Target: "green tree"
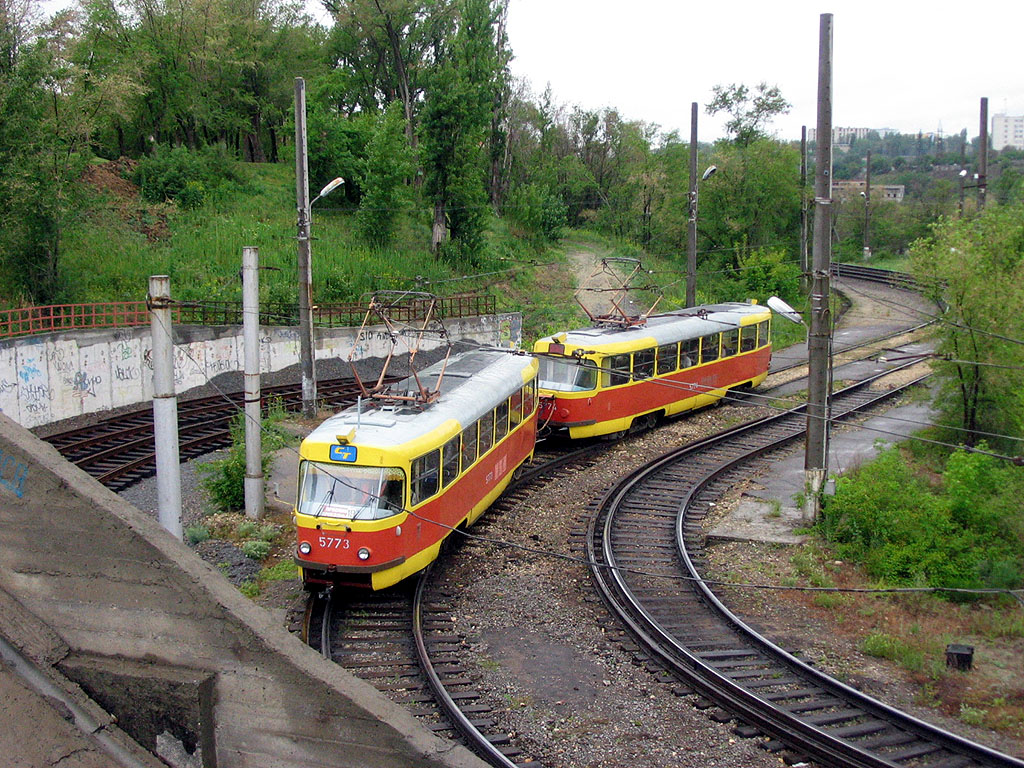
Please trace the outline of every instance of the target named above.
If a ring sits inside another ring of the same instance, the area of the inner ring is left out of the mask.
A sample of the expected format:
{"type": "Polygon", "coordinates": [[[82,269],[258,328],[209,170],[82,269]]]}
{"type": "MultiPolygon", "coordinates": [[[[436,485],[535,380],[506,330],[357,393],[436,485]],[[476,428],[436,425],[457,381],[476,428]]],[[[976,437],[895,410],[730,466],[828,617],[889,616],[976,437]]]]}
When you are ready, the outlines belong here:
{"type": "Polygon", "coordinates": [[[730,117],[726,124],[726,129],[732,134],[734,142],[744,147],[759,139],[766,137],[766,127],[774,116],[790,112],[791,104],[783,98],[779,86],[768,86],[766,82],[760,82],[753,92],[744,84],[716,85],[713,89],[714,98],[706,105],[707,114],[712,115],[725,111],[730,117]]]}
{"type": "Polygon", "coordinates": [[[426,180],[426,191],[433,203],[432,250],[439,253],[448,233],[453,244],[446,249],[473,260],[482,249],[484,225],[488,213],[486,180],[486,149],[498,73],[502,63],[495,44],[494,33],[499,7],[490,0],[460,0],[457,33],[447,44],[438,40],[437,62],[431,76],[421,121],[422,158],[426,180]]]}
{"type": "Polygon", "coordinates": [[[407,201],[404,180],[413,174],[414,165],[412,153],[405,139],[404,127],[405,123],[401,102],[393,102],[391,106],[379,117],[366,149],[365,171],[362,178],[363,193],[357,215],[357,224],[362,236],[369,244],[383,247],[390,243],[397,215],[400,209],[407,201]]]}
{"type": "Polygon", "coordinates": [[[914,275],[931,287],[931,296],[947,306],[934,330],[940,359],[934,367],[941,387],[936,401],[944,424],[965,430],[959,439],[968,445],[975,445],[984,433],[1024,437],[1024,315],[1024,213],[1024,203],[1009,207],[990,206],[977,218],[942,219],[935,225],[929,238],[915,244],[911,251],[914,275]]]}

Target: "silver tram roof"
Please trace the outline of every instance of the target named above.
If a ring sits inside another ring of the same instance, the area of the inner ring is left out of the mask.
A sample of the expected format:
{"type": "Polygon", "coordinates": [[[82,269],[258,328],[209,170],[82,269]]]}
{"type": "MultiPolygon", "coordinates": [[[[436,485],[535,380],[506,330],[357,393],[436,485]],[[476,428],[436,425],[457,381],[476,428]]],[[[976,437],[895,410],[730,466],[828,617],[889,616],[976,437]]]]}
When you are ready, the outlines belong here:
{"type": "Polygon", "coordinates": [[[649,316],[645,325],[626,328],[600,325],[567,331],[563,341],[561,333],[541,338],[539,342],[556,342],[555,335],[564,344],[580,347],[594,347],[602,344],[638,342],[652,338],[657,345],[696,338],[740,326],[742,318],[753,315],[762,315],[770,311],[767,306],[737,302],[729,302],[688,308],[673,312],[649,316]]]}
{"type": "MultiPolygon", "coordinates": [[[[330,417],[315,428],[306,441],[336,443],[338,435],[348,435],[355,430],[350,443],[386,448],[394,447],[431,432],[447,422],[455,419],[463,429],[524,386],[523,372],[535,364],[532,357],[491,350],[471,350],[451,357],[444,368],[441,393],[436,401],[424,406],[408,404],[382,405],[379,401],[365,400],[330,417]]],[[[444,365],[442,360],[418,372],[419,380],[427,390],[433,390],[444,365]]],[[[391,386],[394,392],[411,394],[419,390],[411,376],[391,386]]]]}

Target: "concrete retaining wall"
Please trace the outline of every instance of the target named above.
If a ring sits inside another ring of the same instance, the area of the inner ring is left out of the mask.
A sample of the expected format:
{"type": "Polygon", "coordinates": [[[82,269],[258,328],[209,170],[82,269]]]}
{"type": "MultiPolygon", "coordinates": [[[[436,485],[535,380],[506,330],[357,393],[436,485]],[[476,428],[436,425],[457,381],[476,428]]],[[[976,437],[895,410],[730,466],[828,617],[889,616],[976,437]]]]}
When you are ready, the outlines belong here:
{"type": "MultiPolygon", "coordinates": [[[[152,397],[152,347],[149,327],[104,331],[75,331],[49,334],[0,342],[0,411],[27,429],[84,414],[150,401],[152,397]]],[[[243,370],[244,356],[241,326],[206,327],[178,326],[175,331],[175,389],[180,392],[205,384],[219,374],[243,370]]],[[[375,326],[361,331],[357,328],[316,329],[316,357],[347,359],[354,349],[354,359],[386,356],[390,348],[389,337],[383,327],[375,326]]],[[[445,320],[445,325],[452,339],[504,346],[517,345],[521,339],[521,315],[516,313],[445,320]]],[[[298,328],[261,328],[261,372],[274,372],[298,363],[300,346],[298,328]]],[[[422,349],[438,347],[441,340],[426,336],[422,349]]]]}
{"type": "Polygon", "coordinates": [[[144,514],[67,462],[51,447],[6,417],[0,419],[0,633],[43,669],[68,676],[119,718],[122,727],[149,750],[160,735],[201,750],[203,766],[288,768],[417,766],[444,768],[482,768],[485,764],[463,748],[435,737],[404,710],[317,653],[275,624],[268,613],[245,598],[218,572],[144,514]]]}

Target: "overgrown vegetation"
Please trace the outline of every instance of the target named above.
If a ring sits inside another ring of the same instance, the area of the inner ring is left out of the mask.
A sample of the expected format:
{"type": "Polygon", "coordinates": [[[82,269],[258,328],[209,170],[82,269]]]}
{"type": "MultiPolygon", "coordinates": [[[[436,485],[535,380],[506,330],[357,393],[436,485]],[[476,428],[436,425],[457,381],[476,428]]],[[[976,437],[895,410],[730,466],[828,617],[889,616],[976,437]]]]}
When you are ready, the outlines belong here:
{"type": "Polygon", "coordinates": [[[948,455],[938,476],[924,476],[922,467],[895,446],[883,450],[874,461],[838,479],[835,496],[826,504],[819,530],[840,557],[861,564],[869,575],[888,585],[975,588],[1018,589],[1024,582],[1024,516],[1018,503],[1024,492],[1024,470],[988,455],[960,450],[948,455]]]}

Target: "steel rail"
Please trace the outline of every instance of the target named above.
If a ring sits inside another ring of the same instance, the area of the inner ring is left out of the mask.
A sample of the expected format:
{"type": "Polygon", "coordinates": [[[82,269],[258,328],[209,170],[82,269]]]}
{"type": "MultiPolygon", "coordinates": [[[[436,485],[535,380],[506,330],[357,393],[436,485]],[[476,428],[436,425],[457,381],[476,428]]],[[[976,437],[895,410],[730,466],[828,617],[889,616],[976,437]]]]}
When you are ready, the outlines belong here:
{"type": "MultiPolygon", "coordinates": [[[[902,765],[882,755],[866,751],[851,742],[825,733],[824,729],[796,717],[787,716],[787,725],[779,725],[780,708],[717,671],[664,628],[635,595],[615,559],[612,527],[615,513],[627,495],[644,479],[696,452],[766,429],[803,412],[801,407],[740,427],[670,453],[631,474],[606,495],[588,533],[588,554],[594,563],[604,556],[605,567],[591,567],[594,580],[602,597],[646,648],[703,692],[723,703],[730,711],[799,750],[831,766],[888,767],[902,765]],[[598,536],[599,518],[604,522],[598,536]]],[[[769,663],[781,665],[835,695],[836,702],[860,705],[867,715],[886,720],[897,729],[912,732],[953,753],[977,765],[1024,766],[1022,762],[976,744],[911,717],[836,682],[788,654],[779,657],[775,646],[762,637],[752,642],[760,652],[771,656],[769,663]],[[829,686],[817,683],[823,676],[830,681],[829,686]]],[[[798,432],[776,437],[728,461],[720,462],[690,489],[686,497],[688,505],[707,484],[744,461],[798,437],[798,432]]],[[[711,593],[685,549],[680,553],[700,598],[729,622],[729,631],[748,635],[754,631],[746,625],[732,621],[719,611],[720,600],[707,598],[711,593]]],[[[685,542],[685,513],[689,506],[682,506],[675,522],[675,540],[685,542]]],[[[868,379],[843,391],[859,390],[871,383],[868,379]]],[[[876,401],[872,400],[856,407],[857,411],[876,401]]],[[[739,656],[747,655],[743,651],[728,652],[739,656]]],[[[814,708],[821,712],[824,704],[814,708]]],[[[854,717],[839,718],[844,722],[854,717]]]]}

